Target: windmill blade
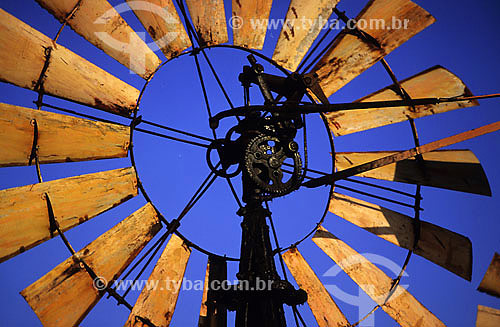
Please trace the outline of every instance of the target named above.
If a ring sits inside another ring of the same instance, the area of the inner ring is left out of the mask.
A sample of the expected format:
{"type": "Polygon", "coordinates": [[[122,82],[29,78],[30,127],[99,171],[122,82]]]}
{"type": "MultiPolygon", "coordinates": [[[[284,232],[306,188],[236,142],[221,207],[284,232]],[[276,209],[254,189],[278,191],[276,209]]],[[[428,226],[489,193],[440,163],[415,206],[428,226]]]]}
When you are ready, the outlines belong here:
{"type": "MultiPolygon", "coordinates": [[[[476,99],[471,101],[450,102],[431,105],[416,105],[415,109],[407,107],[398,107],[356,110],[343,110],[326,114],[330,128],[336,137],[400,122],[405,121],[409,118],[415,119],[427,116],[446,112],[457,109],[475,106],[479,105],[476,99]]],[[[422,98],[440,98],[469,97],[473,95],[464,83],[455,75],[446,69],[440,66],[435,66],[416,75],[402,81],[400,83],[410,97],[415,99],[422,98]]],[[[390,86],[383,89],[356,101],[357,102],[388,101],[401,99],[399,95],[394,91],[394,86],[390,86]]]]}
{"type": "Polygon", "coordinates": [[[480,305],[478,305],[478,309],[476,323],[476,327],[496,327],[500,326],[500,310],[480,305]]]}
{"type": "Polygon", "coordinates": [[[428,12],[409,0],[371,0],[357,17],[356,21],[361,23],[357,26],[372,37],[382,46],[379,48],[363,40],[346,29],[338,36],[330,48],[310,72],[318,74],[321,86],[326,96],[330,96],[398,47],[433,23],[435,19],[428,12]],[[392,26],[394,21],[399,21],[402,25],[398,28],[392,26]]]}
{"type": "Polygon", "coordinates": [[[131,327],[148,326],[148,324],[144,324],[143,320],[156,326],[160,327],[169,326],[174,312],[186,267],[191,251],[184,243],[182,239],[173,234],[159,259],[148,280],[149,284],[161,282],[168,284],[160,287],[144,287],[125,324],[126,327],[131,327]]]}
{"type": "Polygon", "coordinates": [[[65,21],[68,16],[78,4],[77,9],[67,23],[75,32],[116,60],[130,69],[145,79],[149,77],[162,62],[146,44],[124,20],[111,4],[105,0],[82,1],[76,0],[36,0],[38,3],[62,23],[65,21]]]}
{"type": "Polygon", "coordinates": [[[127,0],[128,4],[161,51],[169,59],[177,56],[184,50],[192,46],[187,33],[171,0],[145,0],[141,1],[127,0]]]}
{"type": "Polygon", "coordinates": [[[289,6],[287,14],[272,59],[290,71],[295,71],[319,34],[330,16],[333,8],[337,5],[340,0],[316,0],[310,1],[292,0],[289,6]]]}
{"type": "Polygon", "coordinates": [[[55,217],[63,232],[90,219],[116,206],[137,195],[137,183],[135,170],[131,168],[126,168],[55,180],[47,182],[8,189],[0,191],[0,262],[5,261],[51,238],[51,232],[46,193],[50,198],[50,202],[53,208],[55,217]]]}
{"type": "MultiPolygon", "coordinates": [[[[464,192],[489,196],[491,196],[491,189],[486,175],[479,161],[473,153],[469,150],[440,150],[423,154],[423,167],[414,157],[375,169],[364,172],[358,175],[364,177],[405,183],[416,184],[464,192]]],[[[394,155],[398,151],[388,152],[343,152],[335,154],[336,167],[340,170],[347,169],[351,167],[391,155],[394,155]]]]}
{"type": "Polygon", "coordinates": [[[500,254],[495,253],[491,263],[480,284],[478,288],[479,291],[484,292],[488,294],[496,297],[500,297],[500,254]]]}
{"type": "Polygon", "coordinates": [[[414,148],[404,151],[399,152],[368,162],[345,169],[337,172],[332,175],[327,175],[317,178],[312,179],[302,184],[304,186],[311,188],[330,184],[342,179],[353,176],[375,169],[395,163],[442,148],[451,145],[483,135],[497,131],[500,129],[500,122],[496,122],[481,127],[445,138],[414,148]]]}
{"type": "Polygon", "coordinates": [[[415,231],[414,220],[410,217],[380,206],[338,193],[334,193],[330,201],[329,211],[338,216],[370,232],[387,241],[405,249],[412,250],[417,254],[467,280],[471,281],[472,269],[472,245],[470,240],[466,237],[425,221],[420,221],[420,234],[418,243],[415,248],[415,231]]]}
{"type": "Polygon", "coordinates": [[[300,288],[306,291],[308,296],[307,302],[317,322],[319,327],[338,326],[350,326],[349,323],[332,298],[325,287],[297,249],[293,248],[283,254],[283,259],[300,288]]]}
{"type": "Polygon", "coordinates": [[[215,286],[220,286],[227,282],[227,262],[218,258],[210,257],[208,259],[206,272],[201,306],[200,311],[200,315],[198,323],[198,327],[227,327],[227,310],[224,308],[218,309],[214,293],[218,291],[211,288],[215,286]]]}
{"type": "MultiPolygon", "coordinates": [[[[48,67],[42,80],[44,93],[90,106],[119,115],[127,116],[134,110],[139,95],[139,91],[60,45],[52,49],[48,67]]],[[[7,82],[25,88],[38,91],[38,82],[46,61],[45,56],[45,49],[53,47],[52,40],[6,12],[0,9],[0,56],[0,81],[7,82]]]]}
{"type": "Polygon", "coordinates": [[[233,30],[233,41],[234,45],[252,49],[262,50],[266,35],[270,12],[272,5],[272,0],[232,0],[232,15],[231,26],[233,30]]]}
{"type": "Polygon", "coordinates": [[[201,44],[209,46],[228,42],[228,37],[225,13],[223,0],[212,0],[208,3],[201,0],[186,0],[192,21],[200,39],[201,44]]]}
{"type": "Polygon", "coordinates": [[[126,157],[128,152],[130,128],[125,126],[100,122],[59,114],[0,103],[0,148],[4,149],[0,154],[0,167],[29,165],[34,136],[34,121],[36,121],[38,134],[37,142],[38,148],[38,155],[40,163],[56,163],[126,157]]]}
{"type": "Polygon", "coordinates": [[[377,267],[342,241],[322,227],[320,227],[313,237],[313,241],[347,274],[362,289],[392,318],[402,327],[425,326],[446,326],[417,300],[403,287],[398,285],[393,294],[388,301],[384,303],[392,286],[393,280],[377,267]]]}
{"type": "MultiPolygon", "coordinates": [[[[81,264],[74,257],[70,257],[41,278],[23,290],[21,294],[32,308],[44,326],[64,327],[78,326],[103,295],[96,287],[96,283],[81,264]]],[[[77,253],[77,257],[81,258],[96,274],[106,286],[111,286],[137,255],[161,228],[156,212],[150,204],[146,205],[102,235],[77,253]]]]}

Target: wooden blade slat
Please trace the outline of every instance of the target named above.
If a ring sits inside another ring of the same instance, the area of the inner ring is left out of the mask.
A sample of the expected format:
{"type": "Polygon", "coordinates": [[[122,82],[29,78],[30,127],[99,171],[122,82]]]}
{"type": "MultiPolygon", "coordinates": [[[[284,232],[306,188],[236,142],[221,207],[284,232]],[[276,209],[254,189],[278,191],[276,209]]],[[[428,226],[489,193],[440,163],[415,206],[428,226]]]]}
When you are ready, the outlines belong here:
{"type": "MultiPolygon", "coordinates": [[[[469,150],[440,150],[426,153],[422,155],[424,162],[424,170],[414,158],[412,158],[361,173],[357,176],[373,178],[377,179],[429,186],[470,193],[491,196],[491,189],[486,175],[479,161],[474,154],[469,150]]],[[[335,153],[336,166],[340,171],[357,165],[398,153],[396,151],[392,152],[349,152],[335,153]]]]}
{"type": "Polygon", "coordinates": [[[500,326],[500,310],[480,305],[478,305],[478,309],[476,323],[476,327],[496,327],[500,326]]]}
{"type": "MultiPolygon", "coordinates": [[[[377,109],[349,110],[328,113],[326,116],[329,122],[330,128],[336,136],[340,136],[400,122],[408,120],[409,117],[414,119],[436,114],[447,112],[452,110],[480,105],[475,99],[474,101],[469,101],[442,103],[434,105],[419,106],[415,106],[415,110],[405,107],[400,107],[377,109]]],[[[436,66],[400,82],[402,86],[411,98],[437,98],[468,97],[473,95],[464,83],[455,75],[446,69],[440,66],[436,66]]],[[[400,96],[395,92],[392,86],[383,89],[356,101],[361,102],[400,100],[400,96]]]]}
{"type": "Polygon", "coordinates": [[[311,268],[300,253],[295,247],[283,254],[283,259],[300,288],[306,291],[308,296],[307,302],[317,322],[319,327],[338,326],[350,326],[349,323],[332,298],[325,287],[311,268]]]}
{"type": "Polygon", "coordinates": [[[389,242],[406,249],[412,249],[415,253],[469,281],[471,280],[472,270],[472,244],[468,238],[461,235],[425,221],[420,221],[420,236],[416,248],[414,247],[415,233],[413,218],[380,206],[338,193],[334,193],[331,199],[329,207],[330,212],[372,233],[389,242]]]}
{"type": "Polygon", "coordinates": [[[75,117],[0,103],[0,146],[3,150],[0,154],[0,167],[28,165],[34,136],[34,128],[32,120],[36,120],[38,128],[38,154],[40,163],[51,163],[79,161],[126,157],[128,152],[130,127],[94,121],[75,117]]]}
{"type": "Polygon", "coordinates": [[[0,190],[0,263],[51,238],[48,209],[45,194],[49,194],[54,213],[62,231],[65,231],[94,217],[116,206],[137,195],[137,182],[135,170],[131,168],[125,168],[57,180],[4,190],[0,190]]]}
{"type": "Polygon", "coordinates": [[[319,34],[324,25],[319,24],[319,22],[327,23],[333,8],[337,5],[340,0],[314,0],[310,1],[292,0],[289,6],[285,21],[282,28],[272,59],[290,71],[295,71],[319,34]]]}
{"type": "Polygon", "coordinates": [[[200,38],[201,43],[205,45],[212,45],[226,43],[228,42],[228,37],[225,13],[223,0],[212,0],[208,1],[198,0],[186,0],[187,5],[191,16],[191,19],[200,38]]]}
{"type": "Polygon", "coordinates": [[[232,0],[232,9],[233,41],[234,45],[252,49],[262,49],[263,47],[267,31],[267,26],[272,5],[272,0],[232,0]]]}
{"type": "MultiPolygon", "coordinates": [[[[46,72],[43,85],[45,93],[54,96],[91,106],[120,115],[128,116],[136,106],[139,91],[67,49],[58,44],[57,49],[52,49],[50,63],[46,72]]],[[[4,11],[0,9],[0,55],[0,81],[11,83],[24,88],[34,90],[45,63],[45,48],[53,47],[51,39],[4,11]]]]}
{"type": "Polygon", "coordinates": [[[191,42],[188,35],[172,1],[173,0],[143,0],[141,1],[127,0],[127,2],[137,17],[160,49],[168,59],[175,57],[184,50],[192,46],[191,42]]]}
{"type": "Polygon", "coordinates": [[[360,25],[361,29],[377,40],[381,46],[381,50],[346,31],[340,34],[330,48],[310,72],[318,74],[321,86],[326,96],[330,96],[373,65],[385,56],[433,23],[435,20],[428,12],[409,0],[371,0],[355,20],[367,22],[366,26],[360,25]],[[388,28],[380,28],[382,20],[386,27],[392,27],[393,19],[399,19],[402,23],[407,22],[407,28],[388,28]],[[370,24],[370,21],[379,23],[370,24]]]}
{"type": "Polygon", "coordinates": [[[227,327],[227,310],[223,308],[219,309],[214,296],[214,290],[210,287],[219,287],[222,283],[227,281],[227,262],[223,260],[209,257],[207,265],[202,300],[200,311],[200,315],[198,323],[198,327],[227,327]]]}
{"type": "MultiPolygon", "coordinates": [[[[78,34],[119,62],[146,79],[150,76],[161,63],[160,59],[156,55],[127,23],[123,19],[108,1],[104,0],[94,0],[90,1],[81,1],[80,5],[74,14],[72,18],[68,20],[68,25],[78,34]]],[[[75,7],[80,0],[36,0],[39,4],[53,15],[57,19],[62,23],[75,7]]]]}
{"type": "Polygon", "coordinates": [[[334,261],[343,269],[356,284],[360,287],[392,318],[400,325],[404,327],[424,326],[428,327],[435,326],[446,326],[436,317],[417,300],[404,288],[398,285],[394,293],[387,303],[384,302],[392,286],[393,280],[377,267],[342,241],[322,227],[320,227],[313,237],[313,241],[334,261]]]}
{"type": "MultiPolygon", "coordinates": [[[[93,280],[88,273],[74,258],[70,257],[41,278],[23,290],[21,294],[37,315],[44,326],[63,327],[77,326],[97,303],[104,293],[99,292],[93,285],[93,280]]],[[[145,246],[161,228],[156,212],[151,205],[147,204],[105,233],[77,253],[108,286],[112,284],[145,246]]]]}
{"type": "Polygon", "coordinates": [[[488,294],[496,297],[500,297],[500,254],[495,253],[491,263],[480,284],[478,288],[479,291],[484,292],[488,294]]]}
{"type": "Polygon", "coordinates": [[[158,287],[145,287],[142,291],[125,325],[127,327],[145,327],[149,325],[142,322],[138,317],[146,319],[155,326],[160,327],[164,327],[169,326],[174,312],[182,281],[191,251],[185,244],[183,240],[174,234],[169,241],[148,280],[151,286],[155,283],[163,283],[163,285],[159,284],[158,287]]]}

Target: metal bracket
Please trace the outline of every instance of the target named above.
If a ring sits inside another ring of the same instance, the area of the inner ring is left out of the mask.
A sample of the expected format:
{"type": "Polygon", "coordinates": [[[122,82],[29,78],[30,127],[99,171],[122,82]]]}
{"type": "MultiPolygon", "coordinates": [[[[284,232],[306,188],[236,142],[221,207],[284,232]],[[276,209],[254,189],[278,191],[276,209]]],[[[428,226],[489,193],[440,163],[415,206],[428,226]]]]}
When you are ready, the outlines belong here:
{"type": "Polygon", "coordinates": [[[38,97],[36,103],[39,110],[41,109],[44,92],[44,83],[46,76],[45,74],[49,66],[50,62],[51,55],[53,48],[51,47],[46,47],[44,52],[45,60],[44,65],[37,81],[37,82],[34,87],[34,91],[38,93],[38,97]]]}
{"type": "Polygon", "coordinates": [[[31,120],[31,124],[33,125],[34,131],[33,141],[30,155],[29,160],[29,164],[31,167],[33,160],[37,159],[38,153],[37,155],[38,149],[38,125],[36,119],[32,119],[34,120],[31,120]]]}
{"type": "Polygon", "coordinates": [[[57,220],[56,222],[55,216],[50,198],[48,194],[49,193],[44,193],[44,197],[46,201],[47,205],[48,212],[49,218],[49,229],[51,238],[55,237],[54,236],[54,233],[58,230],[59,226],[57,220]]]}

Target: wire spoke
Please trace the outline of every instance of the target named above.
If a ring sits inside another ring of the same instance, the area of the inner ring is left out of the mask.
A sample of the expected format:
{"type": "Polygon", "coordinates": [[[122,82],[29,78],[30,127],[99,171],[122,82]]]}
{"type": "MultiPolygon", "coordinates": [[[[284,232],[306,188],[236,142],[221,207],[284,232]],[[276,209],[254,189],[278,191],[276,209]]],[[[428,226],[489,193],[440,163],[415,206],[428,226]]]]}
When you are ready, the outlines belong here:
{"type": "MultiPolygon", "coordinates": [[[[363,185],[381,189],[387,191],[393,192],[402,195],[413,198],[415,198],[415,195],[410,193],[405,192],[387,187],[368,182],[355,179],[351,178],[345,178],[344,181],[355,183],[363,185]]],[[[305,168],[304,171],[315,173],[323,176],[327,176],[331,174],[324,172],[309,168],[305,168]]],[[[286,163],[282,164],[289,167],[293,167],[293,165],[286,163]]],[[[312,178],[307,178],[310,179],[312,178]]]]}
{"type": "Polygon", "coordinates": [[[144,120],[141,120],[141,123],[147,124],[153,126],[167,130],[181,134],[202,140],[208,141],[212,143],[213,139],[208,137],[203,136],[192,133],[177,129],[167,126],[152,122],[144,120]]]}
{"type": "Polygon", "coordinates": [[[198,142],[188,140],[175,137],[160,133],[143,129],[141,128],[134,128],[134,130],[140,132],[151,135],[156,136],[174,141],[180,142],[205,148],[209,148],[209,145],[200,143],[198,142]]]}
{"type": "MultiPolygon", "coordinates": [[[[186,215],[206,192],[211,185],[212,185],[215,180],[217,176],[215,175],[213,171],[210,171],[209,175],[207,176],[200,186],[196,191],[187,204],[181,212],[177,219],[179,221],[183,219],[186,215]]],[[[220,161],[215,167],[216,170],[221,164],[220,161]]]]}
{"type": "Polygon", "coordinates": [[[135,285],[138,279],[141,277],[145,270],[151,263],[156,254],[158,253],[162,246],[165,242],[169,234],[167,231],[160,239],[160,241],[157,246],[154,250],[145,264],[138,273],[135,277],[132,283],[130,283],[130,284],[125,292],[122,296],[124,299],[130,291],[135,285]]]}
{"type": "MultiPolygon", "coordinates": [[[[97,121],[118,125],[123,126],[128,126],[123,124],[113,121],[105,119],[90,115],[85,114],[72,110],[52,105],[45,103],[43,103],[40,105],[60,111],[72,114],[97,121]]],[[[207,148],[210,146],[208,145],[197,142],[179,138],[156,132],[140,128],[134,128],[134,130],[140,132],[164,138],[175,141],[197,146],[207,148]]],[[[189,136],[209,141],[212,141],[212,139],[201,136],[172,128],[151,122],[145,122],[148,124],[189,136]]]]}
{"type": "Polygon", "coordinates": [[[243,208],[243,206],[239,198],[232,182],[230,178],[228,177],[226,177],[227,182],[232,194],[236,201],[239,207],[239,208],[243,208]]]}

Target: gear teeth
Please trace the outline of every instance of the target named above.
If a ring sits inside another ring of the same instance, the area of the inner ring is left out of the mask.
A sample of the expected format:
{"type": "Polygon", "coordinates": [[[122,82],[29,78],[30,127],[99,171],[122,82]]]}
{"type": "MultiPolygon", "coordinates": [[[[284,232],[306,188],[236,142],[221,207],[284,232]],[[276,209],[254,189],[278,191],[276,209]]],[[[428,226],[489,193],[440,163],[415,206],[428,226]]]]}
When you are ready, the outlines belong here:
{"type": "MultiPolygon", "coordinates": [[[[283,145],[277,137],[262,134],[252,139],[249,143],[245,151],[245,156],[244,160],[245,164],[245,168],[253,183],[263,192],[260,196],[261,199],[269,200],[275,197],[283,196],[292,192],[299,188],[303,178],[302,169],[302,163],[299,152],[295,152],[293,157],[286,156],[293,159],[294,163],[293,174],[289,181],[281,184],[270,184],[262,179],[259,175],[265,172],[265,171],[258,167],[254,167],[255,162],[254,160],[256,152],[261,150],[264,148],[269,148],[274,152],[278,149],[283,147],[283,145]],[[262,142],[268,142],[270,141],[275,142],[275,146],[271,147],[267,144],[263,145],[262,142]]],[[[264,164],[267,169],[271,169],[268,164],[264,164]]]]}

